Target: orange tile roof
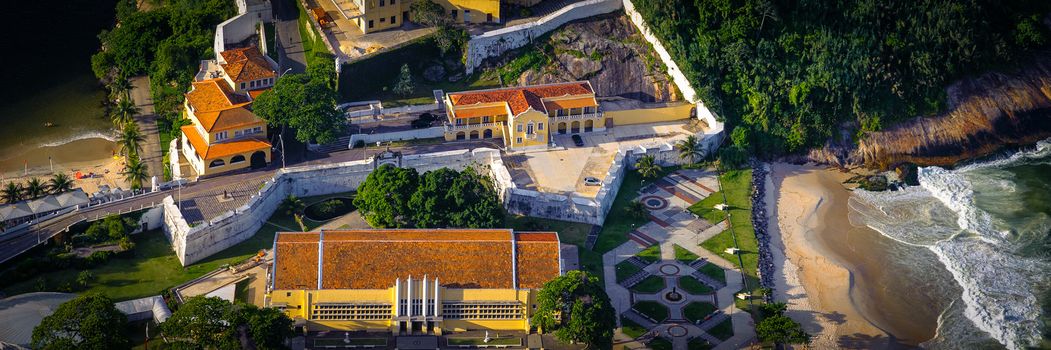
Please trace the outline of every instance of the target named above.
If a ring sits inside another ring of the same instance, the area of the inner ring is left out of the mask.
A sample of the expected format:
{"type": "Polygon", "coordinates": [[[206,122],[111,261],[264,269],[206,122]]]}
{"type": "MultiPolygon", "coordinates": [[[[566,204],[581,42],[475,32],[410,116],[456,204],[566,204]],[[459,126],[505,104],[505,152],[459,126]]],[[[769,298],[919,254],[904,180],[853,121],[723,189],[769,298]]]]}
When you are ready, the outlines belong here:
{"type": "MultiPolygon", "coordinates": [[[[394,285],[395,279],[420,278],[425,275],[431,278],[437,277],[443,286],[455,288],[513,289],[517,278],[519,289],[539,288],[545,282],[559,275],[559,245],[556,233],[514,233],[509,229],[398,229],[394,230],[373,230],[321,231],[322,267],[322,289],[385,289],[394,285]]],[[[309,255],[280,254],[282,245],[301,245],[299,237],[283,237],[294,233],[279,233],[276,245],[279,251],[274,264],[304,267],[300,269],[276,268],[275,289],[314,289],[300,287],[290,281],[308,280],[317,277],[317,266],[295,261],[305,259],[317,260],[317,254],[309,255]],[[295,273],[302,276],[281,276],[295,273]]]]}
{"type": "Polygon", "coordinates": [[[286,233],[278,236],[278,244],[276,244],[276,257],[296,257],[296,259],[283,259],[284,263],[278,267],[275,263],[274,270],[275,285],[290,286],[286,289],[317,289],[317,283],[316,272],[314,275],[298,273],[300,271],[316,271],[318,264],[318,245],[319,233],[286,233]]]}
{"type": "Polygon", "coordinates": [[[545,106],[548,110],[555,109],[568,109],[575,108],[592,107],[597,106],[597,103],[593,97],[588,97],[584,98],[569,99],[557,100],[548,100],[544,102],[545,106]]]}
{"type": "Polygon", "coordinates": [[[243,107],[237,107],[219,111],[203,112],[194,114],[201,123],[203,128],[208,132],[219,131],[260,123],[262,120],[247,109],[243,107]]]}
{"type": "Polygon", "coordinates": [[[191,105],[195,113],[217,111],[242,106],[249,102],[246,96],[240,95],[234,92],[223,78],[216,78],[192,83],[193,89],[185,95],[188,103],[191,105]]]}
{"type": "Polygon", "coordinates": [[[235,83],[247,82],[249,81],[276,77],[276,73],[256,46],[247,47],[229,50],[221,52],[221,54],[226,63],[221,65],[224,71],[235,83]]]}
{"type": "Polygon", "coordinates": [[[199,134],[196,128],[190,125],[180,127],[182,131],[199,156],[206,161],[238,154],[259,150],[263,150],[270,147],[269,143],[261,139],[252,138],[230,141],[226,141],[213,144],[208,144],[203,136],[199,134]]]}
{"type": "Polygon", "coordinates": [[[455,110],[454,115],[456,119],[472,118],[486,116],[507,115],[507,106],[488,106],[490,107],[468,108],[455,110]]]}
{"type": "Polygon", "coordinates": [[[513,114],[518,115],[531,107],[536,110],[545,113],[547,112],[543,99],[567,96],[595,94],[589,82],[585,81],[521,87],[483,90],[448,94],[453,107],[465,106],[482,103],[503,102],[507,103],[513,114]]]}
{"type": "Polygon", "coordinates": [[[258,96],[265,92],[270,90],[270,88],[263,88],[261,89],[251,90],[247,92],[253,101],[258,98],[258,96]]]}

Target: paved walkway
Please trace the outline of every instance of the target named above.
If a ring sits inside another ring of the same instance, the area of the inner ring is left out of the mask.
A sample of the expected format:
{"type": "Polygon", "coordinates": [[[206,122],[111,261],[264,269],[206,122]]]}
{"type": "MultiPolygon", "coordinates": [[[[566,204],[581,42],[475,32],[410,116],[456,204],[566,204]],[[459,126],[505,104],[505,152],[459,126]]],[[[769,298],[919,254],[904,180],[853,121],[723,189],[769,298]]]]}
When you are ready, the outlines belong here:
{"type": "MultiPolygon", "coordinates": [[[[711,224],[685,210],[688,206],[718,191],[719,186],[715,173],[701,170],[680,170],[641,190],[639,200],[648,205],[652,220],[629,234],[631,240],[603,255],[604,284],[617,313],[647,328],[649,332],[634,341],[645,343],[658,336],[671,340],[675,349],[686,349],[691,338],[702,338],[717,349],[735,349],[751,343],[755,336],[753,322],[749,313],[735,308],[734,295],[743,288],[743,276],[739,273],[735,264],[700,247],[700,243],[727,229],[727,222],[711,224]],[[643,268],[644,273],[660,276],[665,279],[665,288],[658,293],[648,294],[634,292],[617,283],[616,264],[630,259],[651,244],[659,244],[661,248],[661,261],[643,268]],[[654,322],[632,310],[632,304],[637,301],[656,301],[669,308],[668,320],[654,322]],[[691,302],[706,302],[715,305],[718,310],[697,326],[686,319],[682,309],[691,302]],[[680,277],[691,276],[715,289],[715,294],[691,295],[678,288],[680,277]],[[706,332],[728,318],[732,321],[734,336],[722,341],[706,332]],[[726,280],[724,284],[700,273],[697,269],[708,263],[724,268],[726,280]],[[675,244],[697,255],[701,259],[686,263],[675,259],[675,244]],[[664,296],[673,290],[683,295],[682,301],[670,301],[664,296]]],[[[631,342],[622,334],[618,344],[631,342]]]]}
{"type": "Polygon", "coordinates": [[[159,117],[155,114],[150,87],[150,81],[147,75],[130,78],[133,87],[130,93],[132,98],[140,112],[135,118],[141,132],[145,138],[140,156],[141,161],[147,165],[149,174],[158,178],[158,182],[163,182],[163,157],[157,125],[156,121],[159,117]]]}
{"type": "Polygon", "coordinates": [[[302,73],[306,71],[306,59],[298,24],[298,8],[294,0],[277,0],[273,2],[276,7],[274,11],[275,18],[276,40],[279,52],[279,64],[282,72],[290,68],[292,73],[302,73]]]}

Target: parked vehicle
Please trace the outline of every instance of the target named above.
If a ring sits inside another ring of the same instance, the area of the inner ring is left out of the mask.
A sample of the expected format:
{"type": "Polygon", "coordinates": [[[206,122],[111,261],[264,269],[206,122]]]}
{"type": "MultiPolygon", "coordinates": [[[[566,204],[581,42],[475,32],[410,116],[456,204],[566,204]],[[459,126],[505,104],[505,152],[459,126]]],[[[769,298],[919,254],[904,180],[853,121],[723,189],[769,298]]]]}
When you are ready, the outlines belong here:
{"type": "Polygon", "coordinates": [[[582,138],[579,134],[575,134],[571,137],[576,147],[582,147],[584,146],[584,142],[582,138]]]}
{"type": "Polygon", "coordinates": [[[601,181],[597,178],[593,177],[585,177],[584,180],[584,184],[587,186],[599,186],[601,185],[601,181]]]}

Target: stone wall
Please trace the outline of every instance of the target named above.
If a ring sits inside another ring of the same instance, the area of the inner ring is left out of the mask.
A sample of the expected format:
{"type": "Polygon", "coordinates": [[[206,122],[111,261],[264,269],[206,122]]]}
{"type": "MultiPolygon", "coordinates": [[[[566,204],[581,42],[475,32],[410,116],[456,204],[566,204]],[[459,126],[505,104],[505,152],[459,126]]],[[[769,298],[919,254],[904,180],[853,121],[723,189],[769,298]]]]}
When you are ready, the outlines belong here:
{"type": "Polygon", "coordinates": [[[569,5],[535,21],[491,31],[472,37],[468,43],[465,63],[467,74],[471,74],[486,58],[497,57],[510,50],[525,46],[535,38],[559,27],[571,21],[616,11],[622,7],[621,0],[588,0],[569,5]]]}
{"type": "Polygon", "coordinates": [[[362,141],[367,144],[371,144],[377,142],[397,141],[419,139],[444,137],[445,129],[442,125],[437,127],[425,128],[375,134],[353,134],[350,138],[348,147],[353,148],[358,141],[362,141]]]}

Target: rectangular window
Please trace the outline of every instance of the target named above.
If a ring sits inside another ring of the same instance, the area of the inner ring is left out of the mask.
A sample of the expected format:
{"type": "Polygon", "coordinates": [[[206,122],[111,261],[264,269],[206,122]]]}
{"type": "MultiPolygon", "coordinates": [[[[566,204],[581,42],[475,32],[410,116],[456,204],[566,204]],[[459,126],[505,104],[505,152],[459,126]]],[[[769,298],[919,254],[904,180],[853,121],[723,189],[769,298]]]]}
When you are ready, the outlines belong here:
{"type": "Polygon", "coordinates": [[[516,131],[520,133],[523,132],[523,124],[519,123],[518,122],[516,129],[516,131]]]}
{"type": "Polygon", "coordinates": [[[390,23],[392,24],[396,24],[396,16],[391,16],[390,19],[390,23]]]}
{"type": "Polygon", "coordinates": [[[374,22],[373,20],[369,20],[368,23],[368,28],[371,29],[374,27],[374,22]]]}
{"type": "Polygon", "coordinates": [[[458,126],[463,125],[463,119],[456,119],[456,125],[458,126]]]}
{"type": "Polygon", "coordinates": [[[538,130],[542,131],[543,129],[544,131],[544,124],[545,123],[542,122],[538,123],[538,130]]]}
{"type": "Polygon", "coordinates": [[[261,133],[261,127],[256,127],[254,128],[253,129],[253,133],[261,133]]]}
{"type": "Polygon", "coordinates": [[[386,18],[384,17],[385,18],[380,18],[380,21],[381,23],[385,23],[386,22],[386,18]]]}
{"type": "Polygon", "coordinates": [[[226,139],[228,134],[226,133],[228,132],[224,131],[222,132],[216,133],[215,136],[216,141],[220,141],[226,139]]]}
{"type": "Polygon", "coordinates": [[[490,116],[483,116],[483,123],[489,123],[490,121],[490,116]]]}
{"type": "Polygon", "coordinates": [[[558,109],[557,111],[557,115],[560,116],[566,116],[566,110],[564,109],[558,109]]]}
{"type": "Polygon", "coordinates": [[[385,5],[385,0],[380,0],[379,2],[379,6],[382,7],[385,5]]]}
{"type": "Polygon", "coordinates": [[[592,113],[594,112],[593,107],[584,107],[584,113],[592,113]]]}
{"type": "Polygon", "coordinates": [[[252,88],[256,87],[255,86],[255,81],[250,81],[249,83],[249,87],[252,88]]]}
{"type": "Polygon", "coordinates": [[[457,15],[458,11],[454,9],[452,10],[451,11],[451,16],[453,20],[457,19],[457,15]]]}
{"type": "Polygon", "coordinates": [[[520,137],[516,139],[516,143],[519,144],[521,144],[523,141],[521,137],[520,137]]]}
{"type": "Polygon", "coordinates": [[[391,0],[388,2],[392,5],[395,5],[396,1],[397,0],[391,0]]]}
{"type": "Polygon", "coordinates": [[[241,82],[243,83],[240,83],[240,86],[241,90],[244,90],[246,87],[245,83],[241,82]]]}
{"type": "Polygon", "coordinates": [[[531,122],[529,125],[528,123],[526,134],[528,135],[532,135],[534,132],[534,126],[531,122]]]}
{"type": "Polygon", "coordinates": [[[493,15],[491,13],[487,13],[487,22],[493,22],[493,15]]]}
{"type": "Polygon", "coordinates": [[[234,135],[235,139],[236,137],[240,137],[242,134],[242,133],[239,129],[237,132],[236,130],[234,135]]]}

